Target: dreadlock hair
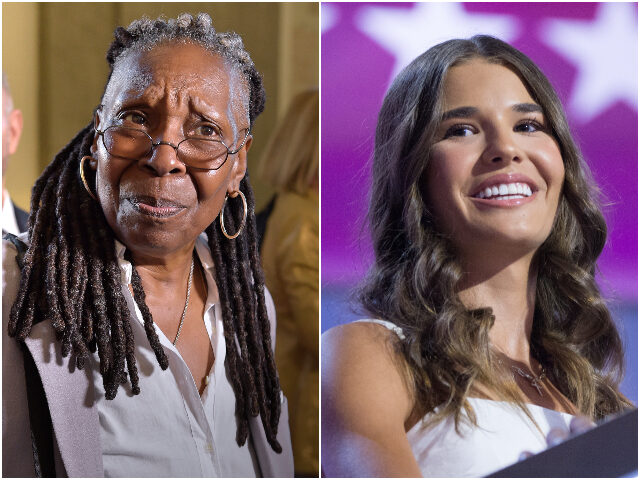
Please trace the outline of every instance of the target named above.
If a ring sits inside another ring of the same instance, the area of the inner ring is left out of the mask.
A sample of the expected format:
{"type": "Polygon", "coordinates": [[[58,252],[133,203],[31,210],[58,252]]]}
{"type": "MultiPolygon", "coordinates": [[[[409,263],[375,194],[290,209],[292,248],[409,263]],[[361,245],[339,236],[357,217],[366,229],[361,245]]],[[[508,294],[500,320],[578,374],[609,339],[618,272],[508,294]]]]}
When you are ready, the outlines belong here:
{"type": "MultiPolygon", "coordinates": [[[[82,185],[79,173],[80,159],[89,154],[95,133],[92,122],[85,127],[60,151],[46,168],[33,187],[28,231],[30,244],[24,258],[18,294],[10,313],[9,335],[24,341],[35,322],[50,321],[62,346],[62,356],[74,354],[78,368],[82,369],[89,354],[97,350],[106,399],[114,399],[120,385],[129,379],[133,395],[140,392],[129,311],[122,292],[113,234],[98,203],[91,198],[82,185]]],[[[216,282],[220,295],[227,354],[225,364],[236,398],[237,444],[243,446],[249,434],[249,417],[260,415],[268,441],[275,452],[282,452],[276,437],[280,411],[280,388],[270,338],[270,326],[265,302],[264,281],[257,249],[253,193],[246,175],[239,185],[247,200],[246,232],[233,240],[224,238],[216,221],[205,229],[215,265],[216,282]]],[[[202,13],[194,17],[185,13],[171,20],[143,18],[131,23],[128,28],[117,27],[107,54],[110,70],[106,90],[118,60],[128,52],[152,48],[162,43],[192,42],[224,58],[243,83],[248,95],[246,106],[251,126],[264,107],[265,95],[261,77],[237,33],[216,33],[208,15],[202,13]]],[[[132,270],[132,286],[135,300],[143,316],[146,335],[162,369],[168,368],[168,360],[157,336],[140,277],[134,266],[132,270]]],[[[241,202],[226,202],[225,224],[228,231],[234,231],[241,225],[243,210],[241,202]]],[[[86,171],[91,181],[96,175],[86,171]]],[[[132,262],[130,251],[124,257],[132,262]]]]}

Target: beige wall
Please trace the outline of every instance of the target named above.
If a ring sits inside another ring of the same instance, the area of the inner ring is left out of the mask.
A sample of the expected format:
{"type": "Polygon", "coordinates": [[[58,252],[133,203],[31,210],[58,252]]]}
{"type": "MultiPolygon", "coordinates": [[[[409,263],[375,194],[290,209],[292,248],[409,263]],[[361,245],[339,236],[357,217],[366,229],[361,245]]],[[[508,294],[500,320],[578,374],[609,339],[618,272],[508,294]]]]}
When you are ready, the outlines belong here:
{"type": "Polygon", "coordinates": [[[38,99],[39,85],[39,33],[37,28],[40,10],[36,4],[23,4],[12,3],[3,5],[2,27],[3,41],[3,69],[7,73],[15,106],[23,111],[24,125],[21,141],[17,152],[12,159],[7,171],[6,185],[19,206],[28,210],[31,186],[42,170],[42,166],[39,160],[39,132],[40,132],[38,99]]]}
{"type": "MultiPolygon", "coordinates": [[[[253,144],[249,157],[249,170],[257,162],[270,134],[291,98],[301,90],[319,85],[318,3],[186,3],[3,3],[3,68],[9,77],[16,107],[22,109],[25,117],[25,130],[18,151],[12,159],[6,179],[8,188],[18,205],[27,208],[31,185],[52,157],[91,119],[93,108],[98,105],[108,70],[105,57],[115,26],[124,25],[145,14],[153,18],[161,14],[171,18],[182,12],[196,13],[202,11],[210,14],[218,31],[233,30],[240,34],[258,69],[263,74],[267,98],[266,110],[255,123],[253,144]]],[[[267,202],[272,191],[256,178],[252,177],[258,208],[267,202]]]]}

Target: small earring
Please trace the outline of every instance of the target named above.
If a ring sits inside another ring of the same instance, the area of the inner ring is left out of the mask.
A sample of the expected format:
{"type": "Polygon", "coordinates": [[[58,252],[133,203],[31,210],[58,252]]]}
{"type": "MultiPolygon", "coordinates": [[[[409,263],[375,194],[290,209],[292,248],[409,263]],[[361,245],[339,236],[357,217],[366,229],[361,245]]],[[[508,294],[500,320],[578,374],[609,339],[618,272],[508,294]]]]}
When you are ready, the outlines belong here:
{"type": "Polygon", "coordinates": [[[88,194],[96,201],[98,201],[97,197],[96,196],[91,190],[89,187],[85,177],[84,170],[84,161],[87,159],[92,159],[92,157],[90,156],[85,156],[81,159],[80,166],[80,174],[82,182],[88,194]]]}
{"type": "Polygon", "coordinates": [[[225,195],[225,199],[219,216],[220,220],[220,224],[223,235],[228,239],[234,239],[239,236],[246,223],[247,214],[248,210],[245,196],[242,192],[238,190],[230,195],[225,195]],[[223,217],[224,217],[224,211],[228,197],[234,198],[238,196],[238,194],[240,195],[243,203],[243,210],[244,208],[243,216],[240,227],[234,235],[229,235],[225,229],[223,217]]]}

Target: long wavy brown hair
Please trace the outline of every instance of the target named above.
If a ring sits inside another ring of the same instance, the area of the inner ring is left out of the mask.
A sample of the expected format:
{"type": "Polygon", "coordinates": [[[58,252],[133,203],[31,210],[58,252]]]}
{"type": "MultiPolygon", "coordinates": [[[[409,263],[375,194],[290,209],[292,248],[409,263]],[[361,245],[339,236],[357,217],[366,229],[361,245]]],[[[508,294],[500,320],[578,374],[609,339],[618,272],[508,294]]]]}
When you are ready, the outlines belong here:
{"type": "Polygon", "coordinates": [[[368,312],[401,327],[406,337],[398,343],[415,388],[417,408],[426,413],[439,406],[432,418],[433,423],[453,415],[457,427],[465,415],[475,425],[476,417],[467,399],[472,386],[480,384],[495,392],[500,398],[515,403],[529,415],[512,375],[506,375],[489,343],[489,331],[494,322],[491,305],[469,311],[456,295],[463,272],[451,241],[436,228],[435,218],[425,195],[424,186],[430,160],[429,153],[442,113],[443,86],[448,69],[475,58],[506,66],[518,75],[535,101],[542,107],[562,154],[565,170],[562,192],[551,233],[535,255],[532,266],[537,269],[536,299],[531,339],[531,351],[546,370],[549,379],[584,415],[597,420],[631,405],[618,391],[624,364],[621,340],[594,278],[597,259],[606,242],[606,225],[597,201],[597,190],[571,134],[560,101],[546,77],[528,57],[506,43],[489,36],[476,36],[468,40],[451,40],[433,47],[417,58],[399,74],[388,91],[379,114],[373,158],[372,186],[368,218],[376,260],[358,292],[358,298],[368,312]]]}

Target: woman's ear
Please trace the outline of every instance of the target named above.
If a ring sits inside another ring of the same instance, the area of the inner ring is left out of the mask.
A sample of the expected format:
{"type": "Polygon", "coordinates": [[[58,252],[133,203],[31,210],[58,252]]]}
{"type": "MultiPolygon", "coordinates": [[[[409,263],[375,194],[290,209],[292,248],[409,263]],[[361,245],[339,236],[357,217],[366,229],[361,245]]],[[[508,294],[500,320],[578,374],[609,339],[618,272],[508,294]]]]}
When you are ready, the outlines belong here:
{"type": "Polygon", "coordinates": [[[227,191],[229,195],[240,190],[240,184],[245,175],[247,166],[247,153],[250,148],[252,141],[252,136],[249,134],[242,148],[235,154],[236,158],[232,170],[227,191]]]}
{"type": "Polygon", "coordinates": [[[253,135],[248,135],[244,145],[245,153],[248,152],[251,146],[253,137],[251,136],[253,135]]]}
{"type": "Polygon", "coordinates": [[[13,155],[17,150],[23,128],[23,115],[20,109],[13,109],[9,114],[7,119],[5,117],[3,113],[3,120],[4,120],[8,120],[9,130],[8,128],[9,143],[8,141],[9,151],[9,155],[13,155]]]}
{"type": "Polygon", "coordinates": [[[92,159],[89,163],[92,169],[95,170],[97,167],[97,161],[95,160],[98,150],[98,143],[100,135],[95,132],[96,131],[101,129],[101,120],[99,114],[102,108],[102,104],[94,110],[93,122],[94,130],[94,137],[92,144],[90,148],[92,159]]]}

